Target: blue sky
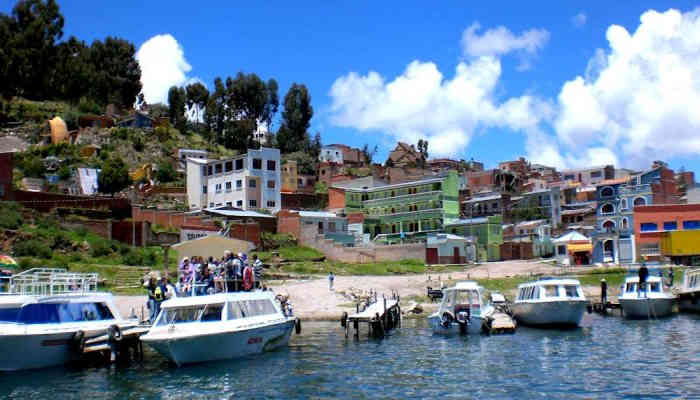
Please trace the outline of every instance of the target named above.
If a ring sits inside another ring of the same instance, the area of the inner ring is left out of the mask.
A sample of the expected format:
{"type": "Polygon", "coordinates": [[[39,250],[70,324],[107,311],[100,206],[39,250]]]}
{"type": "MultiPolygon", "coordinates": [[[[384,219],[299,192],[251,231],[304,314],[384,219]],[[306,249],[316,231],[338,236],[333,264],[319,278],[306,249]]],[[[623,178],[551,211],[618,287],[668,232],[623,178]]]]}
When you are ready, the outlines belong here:
{"type": "MultiPolygon", "coordinates": [[[[681,60],[700,54],[698,38],[683,42],[657,40],[663,33],[633,35],[640,25],[640,18],[648,9],[664,13],[671,7],[682,13],[676,20],[667,17],[668,28],[688,37],[699,19],[693,1],[576,2],[480,2],[446,1],[429,3],[418,1],[388,2],[246,2],[234,5],[226,0],[195,3],[189,1],[103,2],[97,7],[89,7],[83,1],[58,1],[66,20],[65,33],[89,41],[110,35],[126,38],[138,47],[157,35],[170,34],[179,45],[191,69],[172,79],[180,82],[198,78],[211,88],[214,77],[253,71],[264,79],[275,78],[279,82],[281,98],[293,81],[308,86],[315,112],[311,132],[320,131],[324,143],[341,142],[356,146],[379,144],[378,159],[383,160],[397,139],[409,140],[426,137],[436,144],[429,149],[435,155],[483,160],[488,166],[523,155],[535,160],[567,167],[613,160],[622,166],[642,167],[656,157],[668,161],[672,167],[698,170],[700,144],[678,145],[697,132],[700,122],[680,103],[643,124],[635,122],[654,104],[634,105],[636,85],[626,71],[636,65],[634,59],[616,63],[611,59],[599,69],[600,81],[593,75],[580,87],[571,86],[566,102],[559,98],[565,83],[585,74],[598,48],[604,56],[615,55],[605,34],[612,25],[624,27],[634,40],[620,39],[622,56],[651,42],[652,53],[678,55],[681,60]],[[465,78],[500,67],[480,103],[472,106],[468,98],[454,102],[455,93],[461,93],[455,71],[459,63],[471,68],[465,78]],[[411,85],[421,86],[433,71],[441,74],[445,87],[413,91],[411,85]],[[408,65],[418,61],[402,92],[386,84],[406,75],[408,65]],[[490,40],[505,32],[515,45],[494,51],[490,40]],[[478,22],[471,37],[482,50],[470,50],[463,38],[466,29],[478,22]],[[403,104],[414,93],[435,99],[425,104],[403,104]],[[540,34],[534,49],[523,47],[527,31],[540,34]],[[655,148],[658,141],[674,142],[661,149],[655,148]],[[526,121],[512,116],[520,113],[533,116],[526,121]],[[617,81],[629,84],[622,88],[610,88],[617,81]],[[369,79],[368,72],[375,71],[380,81],[369,79]],[[577,102],[590,95],[594,104],[577,102]],[[503,106],[512,99],[514,108],[503,106]],[[334,83],[338,93],[330,95],[334,83]]],[[[690,70],[690,82],[679,82],[690,105],[699,98],[698,61],[696,56],[676,76],[690,70]]],[[[665,86],[664,71],[645,77],[642,90],[653,100],[665,86]]],[[[164,63],[179,63],[155,49],[152,58],[164,63]]],[[[8,12],[12,5],[4,1],[0,11],[8,12]]],[[[655,60],[648,61],[643,68],[654,70],[655,60]]],[[[647,27],[666,26],[651,19],[647,27]]]]}

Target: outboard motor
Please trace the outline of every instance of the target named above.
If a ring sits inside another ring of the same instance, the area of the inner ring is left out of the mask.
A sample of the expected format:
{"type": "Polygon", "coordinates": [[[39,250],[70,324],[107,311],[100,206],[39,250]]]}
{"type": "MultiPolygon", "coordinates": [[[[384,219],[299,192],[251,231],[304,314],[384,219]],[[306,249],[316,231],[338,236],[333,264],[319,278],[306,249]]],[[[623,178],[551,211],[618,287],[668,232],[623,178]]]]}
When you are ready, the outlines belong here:
{"type": "Polygon", "coordinates": [[[442,314],[441,321],[441,325],[445,328],[449,328],[453,322],[454,318],[452,314],[448,311],[447,311],[442,314]]]}
{"type": "Polygon", "coordinates": [[[459,325],[460,332],[461,334],[465,334],[467,333],[467,329],[470,319],[470,309],[468,308],[466,309],[460,310],[457,314],[457,315],[456,319],[459,325]]]}

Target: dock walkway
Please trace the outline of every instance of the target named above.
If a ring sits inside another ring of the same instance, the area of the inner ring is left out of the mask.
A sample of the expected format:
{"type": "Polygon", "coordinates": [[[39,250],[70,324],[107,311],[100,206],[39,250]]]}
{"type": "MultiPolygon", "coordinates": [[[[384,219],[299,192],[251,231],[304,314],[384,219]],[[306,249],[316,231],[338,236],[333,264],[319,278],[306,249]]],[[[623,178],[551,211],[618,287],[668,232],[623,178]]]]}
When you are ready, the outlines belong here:
{"type": "Polygon", "coordinates": [[[350,315],[344,314],[341,320],[341,325],[345,330],[346,337],[348,337],[351,323],[355,331],[354,337],[359,338],[360,323],[366,323],[368,326],[368,337],[382,338],[391,330],[401,326],[401,313],[398,295],[391,298],[384,297],[377,299],[375,296],[375,301],[369,304],[360,312],[358,303],[358,312],[350,315]]]}

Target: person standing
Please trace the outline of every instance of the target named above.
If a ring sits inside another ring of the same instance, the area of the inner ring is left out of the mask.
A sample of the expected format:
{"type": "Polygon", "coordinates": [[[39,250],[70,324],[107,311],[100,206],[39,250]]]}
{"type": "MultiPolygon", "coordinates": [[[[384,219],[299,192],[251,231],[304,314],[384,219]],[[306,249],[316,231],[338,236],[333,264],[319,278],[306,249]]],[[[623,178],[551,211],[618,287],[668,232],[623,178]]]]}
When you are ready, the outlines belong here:
{"type": "Polygon", "coordinates": [[[257,255],[256,254],[252,256],[254,275],[255,277],[256,287],[260,288],[262,285],[262,278],[264,270],[263,269],[263,262],[259,259],[257,255]]]}
{"type": "Polygon", "coordinates": [[[603,310],[605,310],[607,302],[607,283],[605,278],[604,278],[602,279],[601,280],[601,301],[603,308],[603,310]]]}
{"type": "Polygon", "coordinates": [[[642,263],[641,267],[639,269],[638,276],[639,278],[638,297],[640,297],[639,292],[645,293],[644,294],[645,298],[646,296],[646,283],[648,276],[649,272],[647,267],[646,267],[645,263],[642,263]]]}
{"type": "Polygon", "coordinates": [[[330,271],[328,276],[329,284],[329,290],[333,290],[334,279],[334,275],[332,271],[330,271]]]}
{"type": "Polygon", "coordinates": [[[673,267],[670,267],[668,270],[668,279],[670,282],[668,286],[669,287],[673,287],[673,267]]]}

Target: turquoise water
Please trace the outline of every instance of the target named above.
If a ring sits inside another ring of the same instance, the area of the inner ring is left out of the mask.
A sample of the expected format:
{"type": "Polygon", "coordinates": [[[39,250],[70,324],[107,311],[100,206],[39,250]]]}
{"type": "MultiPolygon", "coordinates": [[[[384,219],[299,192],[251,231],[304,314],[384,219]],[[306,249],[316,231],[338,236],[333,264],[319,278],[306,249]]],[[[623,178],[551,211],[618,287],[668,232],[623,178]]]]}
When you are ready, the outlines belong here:
{"type": "Polygon", "coordinates": [[[516,334],[497,336],[442,337],[432,335],[424,319],[405,321],[402,329],[384,340],[346,339],[337,323],[303,323],[303,334],[293,337],[290,348],[241,360],[204,364],[175,368],[155,353],[147,352],[145,363],[119,368],[114,367],[83,369],[60,368],[38,371],[0,374],[0,398],[21,399],[165,398],[184,399],[207,398],[486,398],[502,399],[513,398],[579,399],[596,398],[700,398],[700,316],[680,315],[658,321],[627,321],[617,317],[603,317],[586,315],[586,328],[564,331],[519,328],[516,334]]]}

